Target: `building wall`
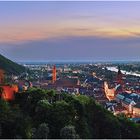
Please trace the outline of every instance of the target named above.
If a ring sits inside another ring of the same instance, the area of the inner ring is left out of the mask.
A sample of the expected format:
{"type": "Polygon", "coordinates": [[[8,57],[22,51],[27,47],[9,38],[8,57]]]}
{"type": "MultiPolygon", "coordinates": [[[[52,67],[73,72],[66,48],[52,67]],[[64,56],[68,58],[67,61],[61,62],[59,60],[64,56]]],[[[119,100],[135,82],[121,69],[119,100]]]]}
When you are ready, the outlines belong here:
{"type": "Polygon", "coordinates": [[[2,98],[5,100],[14,100],[14,93],[18,92],[18,86],[16,85],[8,86],[10,85],[3,85],[5,86],[0,86],[2,89],[3,87],[3,91],[1,97],[2,98]]]}
{"type": "Polygon", "coordinates": [[[140,108],[133,107],[133,115],[140,116],[140,108]]]}
{"type": "Polygon", "coordinates": [[[104,89],[106,97],[110,100],[116,99],[115,98],[115,89],[114,88],[110,89],[108,87],[108,83],[106,82],[104,82],[104,89]]]}

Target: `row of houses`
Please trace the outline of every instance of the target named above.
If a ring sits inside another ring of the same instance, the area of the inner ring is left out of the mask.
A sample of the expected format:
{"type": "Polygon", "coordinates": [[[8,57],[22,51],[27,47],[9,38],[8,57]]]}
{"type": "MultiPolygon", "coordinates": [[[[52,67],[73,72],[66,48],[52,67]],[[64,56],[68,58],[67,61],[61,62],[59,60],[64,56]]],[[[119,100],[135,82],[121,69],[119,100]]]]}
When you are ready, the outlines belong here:
{"type": "Polygon", "coordinates": [[[127,109],[128,113],[134,116],[138,116],[139,118],[140,114],[140,95],[135,93],[131,93],[123,92],[116,95],[116,100],[118,103],[122,103],[120,104],[127,109]]]}

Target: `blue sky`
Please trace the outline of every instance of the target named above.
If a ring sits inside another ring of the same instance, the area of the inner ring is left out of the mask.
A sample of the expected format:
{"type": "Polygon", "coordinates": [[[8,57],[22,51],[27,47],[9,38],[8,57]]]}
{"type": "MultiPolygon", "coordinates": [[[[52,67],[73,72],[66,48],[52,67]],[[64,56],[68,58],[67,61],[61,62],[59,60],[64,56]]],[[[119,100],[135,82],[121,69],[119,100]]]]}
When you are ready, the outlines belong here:
{"type": "Polygon", "coordinates": [[[140,1],[134,2],[97,2],[93,1],[87,2],[73,2],[75,1],[67,2],[50,2],[46,1],[42,2],[20,2],[17,1],[13,2],[0,2],[0,53],[11,59],[15,61],[37,61],[60,60],[127,60],[140,60],[139,54],[140,50],[140,1]]]}

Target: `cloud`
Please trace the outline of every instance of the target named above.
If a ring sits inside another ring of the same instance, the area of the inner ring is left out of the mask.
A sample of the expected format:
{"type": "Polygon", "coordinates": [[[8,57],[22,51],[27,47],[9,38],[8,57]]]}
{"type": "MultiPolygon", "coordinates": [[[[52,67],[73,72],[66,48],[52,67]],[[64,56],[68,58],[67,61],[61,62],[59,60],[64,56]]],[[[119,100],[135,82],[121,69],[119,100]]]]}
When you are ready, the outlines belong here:
{"type": "Polygon", "coordinates": [[[139,38],[140,37],[140,33],[139,29],[123,29],[121,30],[130,36],[128,37],[135,38],[139,38]]]}
{"type": "Polygon", "coordinates": [[[135,32],[129,31],[129,33],[138,37],[140,37],[140,32],[135,32]]]}
{"type": "Polygon", "coordinates": [[[137,38],[109,38],[93,36],[86,37],[69,36],[65,37],[55,38],[48,39],[24,42],[20,44],[10,44],[5,47],[3,43],[3,51],[1,51],[1,53],[16,61],[37,61],[58,60],[72,60],[70,59],[79,60],[96,60],[100,59],[105,60],[110,60],[127,59],[127,60],[139,58],[140,47],[140,40],[137,38]]]}

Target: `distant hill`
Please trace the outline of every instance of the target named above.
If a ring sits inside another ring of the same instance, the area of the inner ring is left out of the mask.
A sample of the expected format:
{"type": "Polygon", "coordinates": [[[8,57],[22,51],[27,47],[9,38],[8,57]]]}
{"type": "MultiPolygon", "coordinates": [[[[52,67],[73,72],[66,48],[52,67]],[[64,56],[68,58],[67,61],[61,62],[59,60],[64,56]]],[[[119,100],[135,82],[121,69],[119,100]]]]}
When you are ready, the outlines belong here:
{"type": "Polygon", "coordinates": [[[12,61],[5,57],[0,54],[0,69],[2,69],[8,74],[19,74],[25,71],[25,67],[18,64],[12,61]]]}

